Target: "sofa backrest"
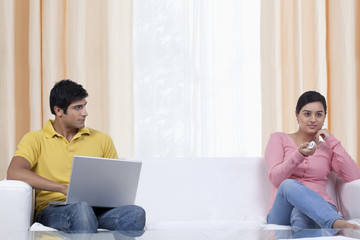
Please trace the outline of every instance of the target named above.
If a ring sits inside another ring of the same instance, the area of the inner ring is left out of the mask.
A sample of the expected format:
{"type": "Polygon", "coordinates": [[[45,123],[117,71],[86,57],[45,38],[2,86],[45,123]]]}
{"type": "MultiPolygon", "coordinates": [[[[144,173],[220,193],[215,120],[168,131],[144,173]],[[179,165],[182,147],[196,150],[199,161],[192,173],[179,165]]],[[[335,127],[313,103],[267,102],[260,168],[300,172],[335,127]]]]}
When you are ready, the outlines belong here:
{"type": "Polygon", "coordinates": [[[179,221],[228,220],[257,220],[265,217],[269,209],[270,195],[270,186],[263,158],[159,158],[157,159],[135,159],[143,162],[136,203],[141,206],[147,211],[147,222],[179,221]]]}

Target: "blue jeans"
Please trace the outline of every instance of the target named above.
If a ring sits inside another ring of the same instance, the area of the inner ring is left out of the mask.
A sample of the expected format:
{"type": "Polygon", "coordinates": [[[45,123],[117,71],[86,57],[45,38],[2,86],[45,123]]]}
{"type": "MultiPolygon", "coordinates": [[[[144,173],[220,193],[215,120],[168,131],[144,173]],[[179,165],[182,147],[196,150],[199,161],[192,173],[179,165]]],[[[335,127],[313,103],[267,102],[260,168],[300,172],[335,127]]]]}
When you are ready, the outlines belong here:
{"type": "Polygon", "coordinates": [[[335,220],[342,219],[339,215],[336,208],[333,204],[329,203],[320,195],[294,179],[287,179],[280,184],[273,206],[267,217],[267,222],[270,224],[291,225],[294,231],[299,231],[304,229],[323,228],[331,228],[335,220]]]}
{"type": "Polygon", "coordinates": [[[121,207],[104,209],[96,208],[91,207],[87,202],[79,202],[77,203],[61,206],[53,206],[51,205],[42,210],[36,218],[36,221],[46,226],[70,233],[92,233],[96,232],[98,228],[102,228],[117,231],[132,231],[143,230],[145,223],[145,212],[140,206],[130,205],[121,207]]]}

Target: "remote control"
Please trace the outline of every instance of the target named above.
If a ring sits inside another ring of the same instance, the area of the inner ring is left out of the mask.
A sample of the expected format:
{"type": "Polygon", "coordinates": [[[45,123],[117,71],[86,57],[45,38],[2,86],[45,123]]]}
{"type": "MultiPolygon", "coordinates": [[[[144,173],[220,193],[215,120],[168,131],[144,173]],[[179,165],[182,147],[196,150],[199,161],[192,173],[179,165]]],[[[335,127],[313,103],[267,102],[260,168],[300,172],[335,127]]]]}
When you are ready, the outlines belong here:
{"type": "Polygon", "coordinates": [[[307,148],[309,149],[313,149],[314,145],[315,147],[315,142],[313,141],[311,141],[308,146],[307,148]]]}

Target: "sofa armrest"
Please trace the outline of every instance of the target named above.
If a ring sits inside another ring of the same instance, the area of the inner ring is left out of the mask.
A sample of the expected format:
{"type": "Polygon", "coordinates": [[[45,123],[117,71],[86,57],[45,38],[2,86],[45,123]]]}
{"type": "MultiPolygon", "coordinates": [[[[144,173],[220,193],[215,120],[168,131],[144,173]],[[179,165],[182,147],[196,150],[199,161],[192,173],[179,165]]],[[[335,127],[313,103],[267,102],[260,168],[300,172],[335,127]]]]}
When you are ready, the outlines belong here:
{"type": "Polygon", "coordinates": [[[338,181],[337,188],[337,192],[338,202],[340,206],[338,206],[343,215],[346,220],[351,219],[360,218],[360,209],[358,205],[360,201],[360,180],[357,180],[347,183],[340,179],[338,181]]]}
{"type": "Polygon", "coordinates": [[[26,183],[21,181],[9,180],[2,180],[0,183],[0,224],[0,233],[4,234],[8,233],[12,231],[28,231],[29,228],[33,221],[34,207],[34,193],[32,187],[26,183]]]}

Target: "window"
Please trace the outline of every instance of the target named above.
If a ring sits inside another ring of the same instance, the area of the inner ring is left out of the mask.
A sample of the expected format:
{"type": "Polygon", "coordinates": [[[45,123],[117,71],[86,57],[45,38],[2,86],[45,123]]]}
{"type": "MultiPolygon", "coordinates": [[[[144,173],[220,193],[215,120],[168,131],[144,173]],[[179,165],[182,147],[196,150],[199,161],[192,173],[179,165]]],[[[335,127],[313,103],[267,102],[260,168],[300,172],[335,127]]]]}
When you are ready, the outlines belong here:
{"type": "Polygon", "coordinates": [[[260,2],[243,0],[209,0],[205,1],[183,0],[164,1],[158,0],[134,0],[134,46],[135,148],[134,153],[135,157],[248,157],[261,155],[261,100],[260,75],[260,2]]]}

